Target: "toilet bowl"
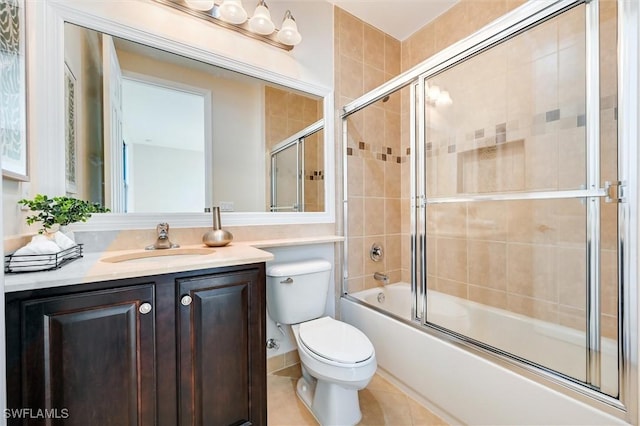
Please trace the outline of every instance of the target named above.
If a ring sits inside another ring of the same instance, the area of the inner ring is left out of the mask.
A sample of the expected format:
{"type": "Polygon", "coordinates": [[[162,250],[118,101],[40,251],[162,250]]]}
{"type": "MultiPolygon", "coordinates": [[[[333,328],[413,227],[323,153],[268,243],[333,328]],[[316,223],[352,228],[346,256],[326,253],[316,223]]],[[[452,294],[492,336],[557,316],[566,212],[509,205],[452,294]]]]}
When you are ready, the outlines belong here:
{"type": "Polygon", "coordinates": [[[303,374],[297,384],[297,394],[321,425],[354,425],[362,419],[358,397],[358,391],[366,387],[375,373],[377,366],[374,347],[364,333],[350,325],[327,316],[323,316],[330,277],[331,264],[323,260],[312,260],[308,261],[273,265],[267,269],[267,308],[272,319],[279,323],[290,324],[297,346],[303,374]]]}
{"type": "Polygon", "coordinates": [[[357,392],[367,386],[375,373],[377,366],[374,349],[367,337],[355,327],[328,317],[293,325],[292,329],[297,345],[299,355],[303,369],[303,376],[298,380],[297,394],[312,412],[321,425],[354,425],[362,419],[357,392]]]}

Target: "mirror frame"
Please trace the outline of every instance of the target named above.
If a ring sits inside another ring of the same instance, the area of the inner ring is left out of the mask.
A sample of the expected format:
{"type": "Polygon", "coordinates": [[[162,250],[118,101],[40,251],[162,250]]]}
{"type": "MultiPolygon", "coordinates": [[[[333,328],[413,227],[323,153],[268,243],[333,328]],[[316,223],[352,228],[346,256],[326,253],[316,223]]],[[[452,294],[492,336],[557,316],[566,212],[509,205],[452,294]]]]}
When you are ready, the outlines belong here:
{"type": "MultiPolygon", "coordinates": [[[[301,80],[300,75],[304,73],[303,66],[285,52],[264,45],[176,12],[158,4],[141,1],[129,2],[125,11],[102,2],[78,2],[67,0],[44,0],[40,2],[27,2],[27,20],[32,29],[28,36],[28,64],[39,67],[28,74],[28,108],[30,137],[38,141],[37,157],[30,160],[37,172],[37,193],[56,195],[65,194],[64,169],[64,95],[63,90],[64,62],[64,23],[68,22],[173,53],[323,98],[325,174],[325,212],[226,212],[221,215],[225,226],[335,223],[335,191],[334,102],[332,89],[301,80]],[[210,42],[207,38],[215,40],[215,46],[210,42]],[[35,94],[40,94],[40,99],[35,99],[35,94]]],[[[165,220],[175,227],[209,227],[211,223],[210,213],[110,213],[94,215],[87,223],[73,224],[74,229],[86,231],[133,229],[147,229],[165,220]]]]}

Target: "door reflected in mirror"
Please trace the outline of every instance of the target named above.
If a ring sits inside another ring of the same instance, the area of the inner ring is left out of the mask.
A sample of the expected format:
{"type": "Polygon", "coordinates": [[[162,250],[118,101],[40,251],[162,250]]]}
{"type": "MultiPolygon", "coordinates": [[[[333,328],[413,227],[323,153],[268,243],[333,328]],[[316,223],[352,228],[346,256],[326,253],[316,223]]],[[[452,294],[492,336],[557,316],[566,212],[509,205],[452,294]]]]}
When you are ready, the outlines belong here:
{"type": "MultiPolygon", "coordinates": [[[[206,207],[221,206],[223,211],[252,212],[272,211],[271,150],[323,118],[323,98],[301,92],[185,57],[108,35],[65,22],[65,63],[76,78],[76,186],[68,194],[105,205],[114,213],[133,212],[139,213],[204,212],[206,207]]],[[[302,198],[298,199],[299,211],[324,211],[324,140],[321,131],[310,136],[314,140],[306,142],[304,168],[299,171],[302,198]]]]}

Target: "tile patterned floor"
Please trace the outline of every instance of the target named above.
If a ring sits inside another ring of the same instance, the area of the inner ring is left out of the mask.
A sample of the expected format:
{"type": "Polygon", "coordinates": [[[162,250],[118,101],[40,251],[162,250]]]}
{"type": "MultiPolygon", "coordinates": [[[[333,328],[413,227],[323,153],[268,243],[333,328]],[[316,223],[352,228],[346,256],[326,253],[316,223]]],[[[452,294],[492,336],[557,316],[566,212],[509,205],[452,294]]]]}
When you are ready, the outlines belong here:
{"type": "MultiPolygon", "coordinates": [[[[359,392],[360,403],[363,417],[359,425],[425,426],[448,425],[443,420],[416,402],[382,377],[376,374],[367,388],[359,392]]],[[[301,374],[299,364],[273,373],[268,376],[267,386],[268,392],[268,413],[267,418],[269,426],[314,426],[318,424],[296,395],[296,383],[301,374]]]]}

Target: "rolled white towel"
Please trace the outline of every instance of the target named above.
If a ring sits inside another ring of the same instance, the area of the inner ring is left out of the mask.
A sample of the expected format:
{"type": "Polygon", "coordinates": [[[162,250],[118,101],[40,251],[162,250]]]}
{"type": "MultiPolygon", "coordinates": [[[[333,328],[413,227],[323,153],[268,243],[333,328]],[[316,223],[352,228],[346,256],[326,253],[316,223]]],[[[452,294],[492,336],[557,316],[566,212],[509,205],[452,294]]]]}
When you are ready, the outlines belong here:
{"type": "Polygon", "coordinates": [[[9,264],[9,269],[16,272],[23,271],[35,271],[49,269],[56,265],[56,253],[60,253],[61,249],[55,242],[42,235],[35,235],[27,245],[17,250],[13,255],[9,264]]]}
{"type": "Polygon", "coordinates": [[[66,250],[75,246],[76,244],[74,241],[62,232],[58,231],[54,233],[54,239],[53,241],[59,246],[61,250],[66,250]]]}

